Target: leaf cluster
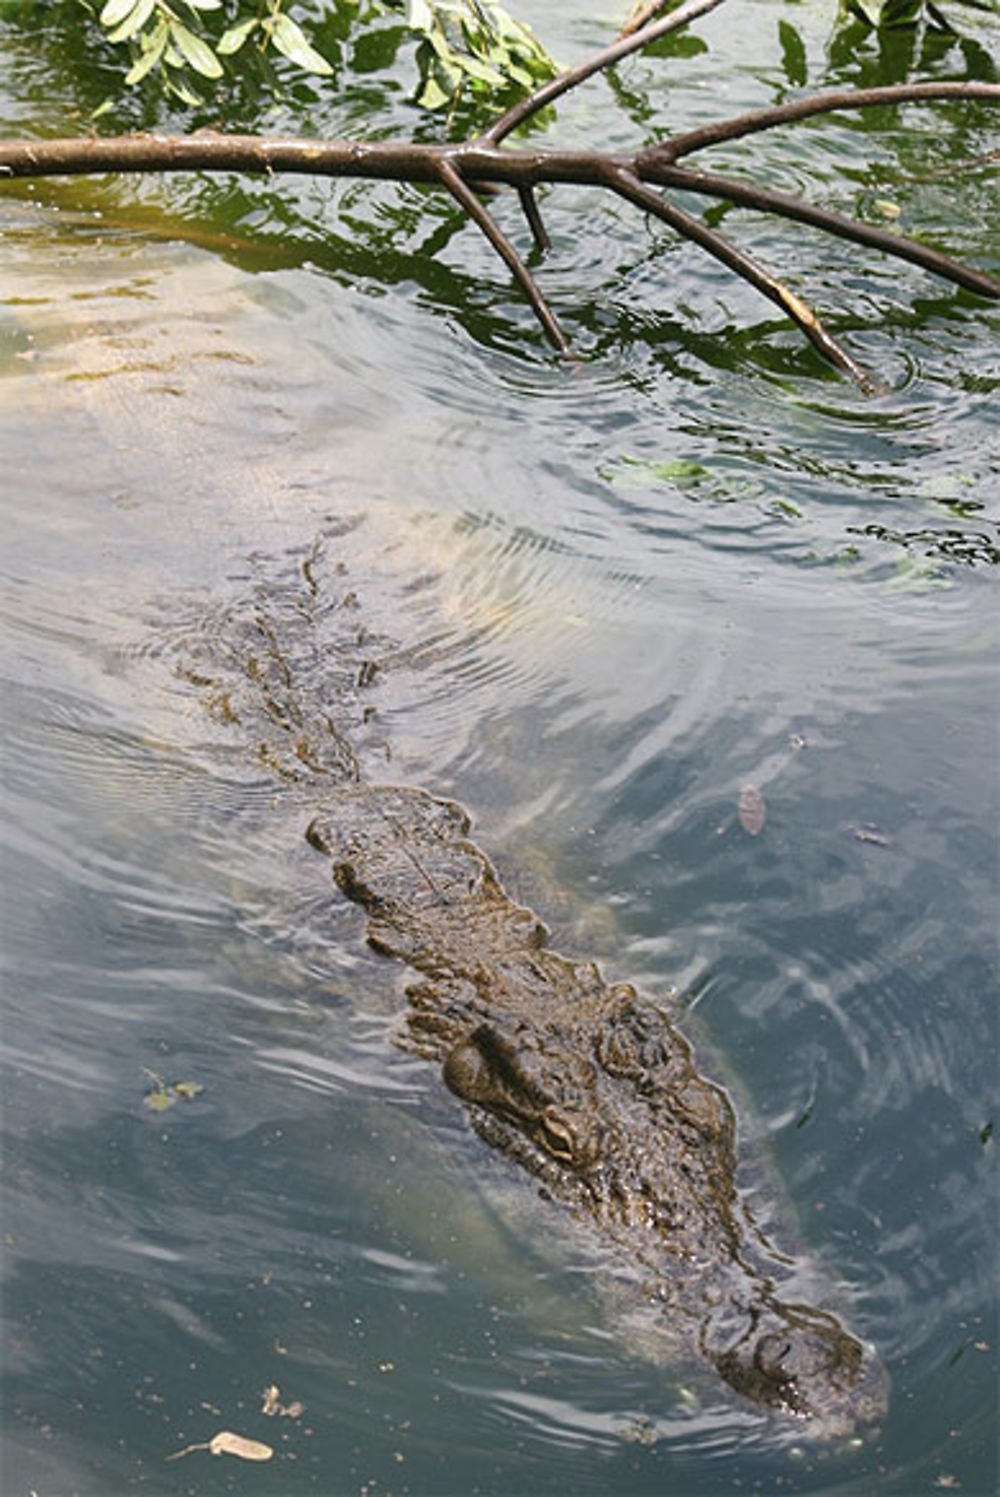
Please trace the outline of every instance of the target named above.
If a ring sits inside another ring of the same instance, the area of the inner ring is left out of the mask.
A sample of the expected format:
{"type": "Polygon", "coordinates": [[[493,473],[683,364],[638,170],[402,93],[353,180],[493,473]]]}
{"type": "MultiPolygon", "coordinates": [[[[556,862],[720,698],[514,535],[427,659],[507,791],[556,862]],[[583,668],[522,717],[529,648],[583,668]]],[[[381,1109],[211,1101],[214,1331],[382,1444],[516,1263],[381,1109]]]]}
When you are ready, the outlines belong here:
{"type": "MultiPolygon", "coordinates": [[[[153,78],[167,95],[195,108],[205,103],[206,84],[215,84],[246,64],[249,55],[258,63],[276,54],[301,73],[328,78],[335,71],[332,63],[306,31],[315,31],[316,8],[289,0],[105,0],[96,17],[108,43],[129,49],[130,63],[122,81],[129,88],[153,78]]],[[[528,28],[514,18],[495,0],[346,0],[332,7],[349,31],[381,15],[399,17],[402,31],[415,43],[419,78],[415,98],[423,108],[453,110],[462,99],[481,99],[529,91],[555,75],[557,65],[528,28]]],[[[113,109],[115,101],[109,98],[98,112],[113,109]]]]}
{"type": "Polygon", "coordinates": [[[262,54],[271,48],[303,71],[328,76],[333,70],[329,62],[311,45],[299,23],[287,12],[285,0],[259,0],[250,16],[241,0],[142,0],[106,0],[97,17],[109,43],[128,47],[132,60],[123,82],[131,88],[154,74],[165,92],[183,103],[197,107],[203,103],[203,81],[214,82],[226,76],[225,60],[236,55],[252,39],[262,54]]]}
{"type": "Polygon", "coordinates": [[[406,8],[408,29],[418,37],[417,60],[421,74],[416,101],[425,108],[453,110],[463,95],[486,96],[516,91],[526,93],[557,75],[554,60],[532,32],[493,0],[396,0],[390,9],[406,8]]]}

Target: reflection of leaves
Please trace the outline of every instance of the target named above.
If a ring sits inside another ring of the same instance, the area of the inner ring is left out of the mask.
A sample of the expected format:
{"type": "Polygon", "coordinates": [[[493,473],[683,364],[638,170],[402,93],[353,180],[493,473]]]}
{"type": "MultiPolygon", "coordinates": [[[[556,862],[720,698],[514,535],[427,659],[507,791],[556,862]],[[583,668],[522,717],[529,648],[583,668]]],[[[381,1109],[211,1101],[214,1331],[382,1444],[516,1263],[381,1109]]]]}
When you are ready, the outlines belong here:
{"type": "MultiPolygon", "coordinates": [[[[950,31],[954,29],[950,20],[932,0],[845,0],[844,9],[868,27],[888,30],[916,28],[922,21],[942,31],[950,31]]],[[[972,9],[986,8],[969,0],[949,0],[956,6],[964,5],[972,9]]]]}
{"type": "Polygon", "coordinates": [[[217,1433],[210,1441],[191,1444],[165,1458],[171,1460],[179,1459],[195,1451],[208,1450],[214,1456],[229,1454],[244,1460],[257,1462],[270,1460],[274,1453],[272,1448],[262,1442],[249,1439],[226,1430],[217,1433]]]}
{"type": "Polygon", "coordinates": [[[781,19],[778,26],[782,55],[782,62],[787,81],[794,87],[804,87],[807,81],[808,74],[806,50],[799,31],[788,20],[781,19]]]}
{"type": "Polygon", "coordinates": [[[874,522],[862,527],[847,527],[850,533],[867,536],[880,541],[900,546],[909,552],[917,551],[924,556],[946,559],[970,565],[981,564],[1000,565],[1000,546],[985,531],[966,531],[956,528],[938,529],[928,527],[907,531],[897,530],[874,522]]]}
{"type": "Polygon", "coordinates": [[[644,50],[644,56],[657,57],[690,58],[709,51],[708,45],[703,39],[689,33],[675,32],[669,33],[650,44],[644,50]]]}

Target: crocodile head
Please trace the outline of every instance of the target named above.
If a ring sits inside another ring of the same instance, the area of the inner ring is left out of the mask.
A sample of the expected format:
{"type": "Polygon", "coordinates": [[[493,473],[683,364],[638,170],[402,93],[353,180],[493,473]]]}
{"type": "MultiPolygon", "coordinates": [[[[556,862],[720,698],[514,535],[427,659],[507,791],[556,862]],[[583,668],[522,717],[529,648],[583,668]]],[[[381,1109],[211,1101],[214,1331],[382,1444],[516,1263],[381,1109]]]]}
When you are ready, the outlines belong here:
{"type": "Polygon", "coordinates": [[[728,1385],[753,1402],[801,1422],[820,1438],[841,1438],[882,1418],[887,1406],[886,1381],[880,1362],[833,1314],[807,1306],[783,1302],[775,1295],[772,1262],[761,1268],[748,1259],[736,1187],[732,1112],[722,1092],[696,1072],[689,1048],[653,1006],[628,995],[598,1017],[592,1014],[566,1029],[477,1024],[446,1055],[443,1075],[450,1089],[473,1107],[474,1122],[487,1139],[537,1176],[548,1191],[600,1225],[623,1249],[660,1324],[688,1321],[691,1337],[728,1385]]]}

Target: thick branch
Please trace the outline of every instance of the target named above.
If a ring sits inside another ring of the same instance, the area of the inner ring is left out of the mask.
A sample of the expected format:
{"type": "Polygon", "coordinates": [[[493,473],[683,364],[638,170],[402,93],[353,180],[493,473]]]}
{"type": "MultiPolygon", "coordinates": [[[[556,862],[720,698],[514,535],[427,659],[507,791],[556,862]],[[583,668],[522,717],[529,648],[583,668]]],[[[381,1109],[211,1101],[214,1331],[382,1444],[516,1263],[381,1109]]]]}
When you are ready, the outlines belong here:
{"type": "Polygon", "coordinates": [[[729,244],[724,238],[641,182],[629,169],[620,167],[608,171],[608,185],[628,200],[659,218],[684,237],[690,239],[754,287],[775,304],[796,324],[824,358],[848,375],[868,394],[875,393],[880,387],[826,330],[815,314],[801,299],[744,252],[729,244]]]}
{"type": "Polygon", "coordinates": [[[680,8],[661,21],[644,27],[632,34],[620,36],[616,41],[556,78],[516,104],[496,121],[482,136],[483,141],[496,145],[525,121],[568,91],[595,74],[609,67],[661,37],[679,29],[693,20],[722,4],[725,0],[688,0],[680,8]]]}
{"type": "Polygon", "coordinates": [[[963,100],[980,99],[995,103],[1000,101],[1000,85],[986,83],[957,81],[884,86],[864,89],[833,90],[739,116],[691,131],[674,135],[637,155],[640,168],[649,158],[667,163],[709,146],[824,113],[882,105],[954,98],[963,100]]]}

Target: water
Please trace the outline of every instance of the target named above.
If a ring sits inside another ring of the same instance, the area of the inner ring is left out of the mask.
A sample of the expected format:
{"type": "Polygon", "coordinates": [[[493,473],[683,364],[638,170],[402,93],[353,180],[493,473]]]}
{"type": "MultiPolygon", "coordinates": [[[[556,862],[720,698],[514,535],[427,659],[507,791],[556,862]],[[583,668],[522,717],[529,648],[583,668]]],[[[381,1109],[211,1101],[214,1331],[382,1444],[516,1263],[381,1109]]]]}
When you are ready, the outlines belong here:
{"type": "MultiPolygon", "coordinates": [[[[544,284],[582,357],[571,371],[551,359],[488,253],[468,231],[451,236],[434,263],[417,251],[448,215],[418,192],[155,182],[47,185],[4,201],[0,255],[4,526],[4,1492],[460,1493],[996,1490],[995,1118],[997,954],[997,311],[878,258],[745,218],[740,240],[839,315],[836,329],[891,388],[872,402],[830,373],[751,294],[624,207],[581,192],[553,193],[545,209],[556,247],[544,284]],[[375,682],[368,771],[460,797],[509,884],[551,920],[558,943],[678,1005],[684,1026],[740,1109],[748,1192],[831,1283],[850,1324],[877,1346],[893,1381],[889,1419],[856,1448],[800,1448],[693,1367],[655,1368],[621,1340],[567,1222],[476,1140],[432,1069],[392,1044],[406,976],[364,948],[360,915],[337,898],[302,832],[317,791],[281,780],[185,674],[257,594],[280,589],[323,534],[327,567],[341,560],[372,636],[407,652],[375,682]],[[270,1443],[276,1459],[261,1467],[183,1449],[225,1428],[270,1443]],[[752,785],[767,815],[756,836],[741,827],[737,802],[752,785]],[[204,1089],[158,1113],[145,1098],[185,1080],[204,1089]],[[300,1415],[260,1412],[269,1386],[300,1415]]],[[[768,180],[852,209],[892,184],[904,222],[995,273],[996,176],[922,173],[996,148],[985,109],[907,112],[905,128],[825,127],[726,150],[727,166],[766,161],[768,180]]],[[[751,30],[705,22],[712,49],[693,59],[634,64],[620,109],[599,83],[560,113],[559,139],[619,142],[668,118],[689,123],[772,98],[784,88],[775,4],[751,30]]],[[[68,84],[11,43],[2,86],[10,126],[58,125],[68,84]]],[[[532,17],[568,58],[596,39],[587,6],[532,17]]],[[[359,98],[349,89],[274,128],[357,129],[359,98]]],[[[805,49],[812,84],[842,77],[815,19],[805,49]]],[[[384,89],[390,124],[411,127],[401,94],[384,89]]]]}

